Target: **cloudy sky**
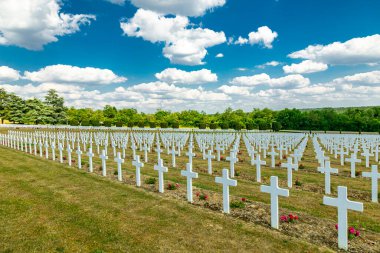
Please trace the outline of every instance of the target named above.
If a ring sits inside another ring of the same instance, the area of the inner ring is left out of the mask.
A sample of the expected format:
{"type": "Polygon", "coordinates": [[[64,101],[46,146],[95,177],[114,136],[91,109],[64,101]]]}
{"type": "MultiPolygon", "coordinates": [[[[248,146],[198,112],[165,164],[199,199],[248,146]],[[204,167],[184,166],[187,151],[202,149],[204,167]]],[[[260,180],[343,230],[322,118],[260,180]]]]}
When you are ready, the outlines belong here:
{"type": "Polygon", "coordinates": [[[100,108],[107,104],[119,107],[132,107],[145,112],[153,112],[159,108],[174,111],[194,109],[210,112],[222,111],[228,107],[247,110],[266,107],[274,109],[380,105],[380,1],[368,0],[154,0],[0,0],[0,86],[25,98],[44,96],[47,90],[54,88],[65,98],[67,106],[100,108]]]}

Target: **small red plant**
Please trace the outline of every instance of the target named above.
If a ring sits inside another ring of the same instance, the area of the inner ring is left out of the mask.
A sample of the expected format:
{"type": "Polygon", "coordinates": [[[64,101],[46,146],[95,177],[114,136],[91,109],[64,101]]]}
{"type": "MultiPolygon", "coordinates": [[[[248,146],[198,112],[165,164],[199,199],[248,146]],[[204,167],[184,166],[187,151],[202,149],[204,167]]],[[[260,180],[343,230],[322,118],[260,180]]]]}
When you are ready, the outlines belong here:
{"type": "Polygon", "coordinates": [[[175,190],[179,188],[181,186],[177,183],[175,184],[169,183],[167,187],[168,190],[175,190]]]}
{"type": "Polygon", "coordinates": [[[280,218],[281,221],[286,222],[292,223],[300,219],[299,218],[297,215],[288,214],[290,215],[285,216],[287,215],[282,215],[280,218]]]}
{"type": "Polygon", "coordinates": [[[242,202],[246,202],[247,200],[247,199],[243,197],[241,200],[242,202]]]}
{"type": "MultiPolygon", "coordinates": [[[[349,227],[348,230],[348,237],[350,240],[356,237],[359,237],[360,235],[360,231],[356,229],[353,227],[349,227]]],[[[335,228],[338,229],[338,224],[335,224],[335,228]]]]}

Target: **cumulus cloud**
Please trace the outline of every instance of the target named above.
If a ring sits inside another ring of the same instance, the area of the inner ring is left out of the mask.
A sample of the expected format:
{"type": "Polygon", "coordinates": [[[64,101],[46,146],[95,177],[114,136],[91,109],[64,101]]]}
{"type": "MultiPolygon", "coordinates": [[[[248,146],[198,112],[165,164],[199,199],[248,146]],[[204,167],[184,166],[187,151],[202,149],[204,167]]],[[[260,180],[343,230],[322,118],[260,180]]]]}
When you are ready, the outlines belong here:
{"type": "Polygon", "coordinates": [[[189,72],[181,70],[174,68],[168,68],[159,73],[155,74],[156,78],[161,81],[173,84],[190,84],[188,85],[197,84],[201,84],[205,83],[216,82],[218,79],[217,75],[211,72],[210,70],[206,69],[202,69],[197,71],[193,71],[189,72]]]}
{"type": "Polygon", "coordinates": [[[117,83],[121,83],[127,81],[127,78],[120,76],[118,76],[108,69],[102,69],[90,67],[81,68],[79,67],[67,65],[51,65],[34,72],[24,71],[24,78],[34,82],[44,82],[67,83],[94,84],[105,85],[117,83]]]}
{"type": "Polygon", "coordinates": [[[250,90],[249,87],[235,86],[233,86],[223,85],[219,87],[218,90],[221,91],[226,94],[231,95],[248,95],[250,94],[250,90]]]}
{"type": "Polygon", "coordinates": [[[119,5],[124,5],[126,1],[127,0],[105,0],[108,2],[119,5]]]}
{"type": "Polygon", "coordinates": [[[333,83],[342,84],[351,84],[365,86],[380,86],[380,71],[370,71],[372,72],[358,73],[353,75],[349,75],[341,78],[334,79],[333,83]]]}
{"type": "Polygon", "coordinates": [[[288,55],[291,58],[295,58],[306,59],[327,64],[338,65],[367,64],[371,64],[380,63],[380,34],[376,34],[371,36],[355,38],[349,40],[345,42],[336,42],[326,45],[311,45],[304,49],[299,51],[294,52],[288,55]]]}
{"type": "Polygon", "coordinates": [[[267,26],[262,26],[261,28],[260,26],[256,32],[250,32],[248,35],[248,39],[240,36],[238,38],[234,43],[234,44],[241,45],[248,44],[248,43],[252,45],[257,44],[259,44],[266,48],[270,49],[273,47],[272,44],[274,40],[278,37],[278,33],[274,31],[273,31],[267,26]]]}
{"type": "Polygon", "coordinates": [[[219,58],[223,58],[224,56],[224,54],[220,53],[219,53],[214,57],[219,58]]]}
{"type": "Polygon", "coordinates": [[[260,74],[259,74],[251,76],[242,76],[233,78],[231,82],[230,83],[234,85],[245,86],[249,86],[268,85],[269,87],[284,88],[296,88],[308,86],[310,84],[310,80],[309,79],[297,74],[295,75],[290,75],[278,78],[271,78],[268,74],[264,73],[260,74]]]}
{"type": "Polygon", "coordinates": [[[324,63],[315,62],[311,60],[305,60],[300,63],[296,64],[287,65],[283,67],[283,71],[288,74],[295,74],[293,73],[301,74],[312,73],[324,71],[328,69],[328,65],[324,63]]]}
{"type": "Polygon", "coordinates": [[[165,44],[163,51],[164,56],[169,59],[171,63],[187,65],[200,65],[204,64],[203,60],[207,53],[207,48],[226,42],[226,38],[224,32],[216,32],[209,29],[197,28],[189,28],[190,24],[189,19],[183,16],[167,17],[161,14],[149,10],[139,9],[132,18],[126,21],[122,21],[120,24],[124,34],[133,37],[140,37],[153,43],[160,42],[164,42],[165,44]]]}
{"type": "MultiPolygon", "coordinates": [[[[223,6],[227,0],[195,0],[197,1],[191,0],[131,0],[132,4],[139,8],[155,11],[155,12],[165,14],[170,14],[186,16],[200,16],[204,14],[207,10],[211,10],[215,8],[223,6]]],[[[116,0],[109,0],[114,1],[116,0]]]]}
{"type": "Polygon", "coordinates": [[[15,81],[19,79],[20,77],[19,71],[18,71],[7,66],[0,66],[0,81],[8,82],[9,81],[15,81]]]}
{"type": "Polygon", "coordinates": [[[280,62],[276,61],[269,61],[271,62],[267,62],[263,64],[255,66],[258,68],[263,69],[267,67],[275,67],[281,64],[280,62]]]}
{"type": "Polygon", "coordinates": [[[95,20],[95,16],[93,15],[76,14],[76,15],[64,13],[60,11],[60,5],[61,1],[57,0],[16,0],[2,0],[0,3],[0,45],[14,45],[31,50],[41,50],[43,46],[49,43],[58,41],[58,37],[78,32],[81,25],[90,24],[91,20],[95,20]]]}

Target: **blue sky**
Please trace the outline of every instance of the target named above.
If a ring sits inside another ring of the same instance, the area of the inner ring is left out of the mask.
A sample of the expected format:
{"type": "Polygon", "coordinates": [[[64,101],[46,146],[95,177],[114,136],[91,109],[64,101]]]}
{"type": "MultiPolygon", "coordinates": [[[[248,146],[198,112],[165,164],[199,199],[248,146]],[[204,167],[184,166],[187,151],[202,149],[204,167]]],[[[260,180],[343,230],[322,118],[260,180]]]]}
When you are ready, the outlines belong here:
{"type": "Polygon", "coordinates": [[[119,107],[133,107],[143,111],[154,111],[159,108],[171,110],[196,109],[212,112],[224,110],[228,106],[248,110],[265,107],[280,109],[285,107],[308,108],[312,107],[362,105],[377,105],[380,97],[380,2],[373,0],[356,1],[352,0],[308,0],[304,1],[292,0],[201,0],[197,1],[187,0],[62,0],[22,0],[18,1],[4,0],[0,4],[0,86],[23,97],[42,97],[48,88],[55,88],[66,98],[68,106],[100,108],[106,104],[112,104],[119,107]]]}

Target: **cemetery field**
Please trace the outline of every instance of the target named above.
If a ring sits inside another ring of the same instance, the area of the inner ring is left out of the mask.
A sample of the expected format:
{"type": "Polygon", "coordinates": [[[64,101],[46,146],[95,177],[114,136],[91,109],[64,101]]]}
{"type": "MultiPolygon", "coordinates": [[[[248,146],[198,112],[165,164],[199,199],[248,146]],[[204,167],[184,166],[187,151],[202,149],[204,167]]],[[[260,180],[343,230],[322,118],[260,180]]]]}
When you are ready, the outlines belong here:
{"type": "MultiPolygon", "coordinates": [[[[337,208],[323,204],[323,197],[338,197],[337,186],[347,186],[348,200],[364,203],[364,212],[348,211],[348,226],[360,231],[360,235],[349,240],[348,252],[380,252],[380,205],[371,199],[371,180],[363,177],[362,173],[372,171],[361,154],[367,150],[365,140],[361,151],[352,151],[353,144],[347,144],[347,154],[343,157],[350,158],[349,153],[356,153],[362,161],[356,163],[354,177],[352,177],[349,161],[341,165],[341,156],[327,150],[323,134],[318,138],[302,134],[250,133],[242,135],[233,133],[215,134],[214,138],[225,146],[219,161],[214,157],[212,161],[212,170],[208,171],[208,159],[203,159],[200,143],[209,141],[208,133],[196,133],[144,130],[107,131],[112,141],[100,144],[77,137],[91,133],[94,137],[99,133],[73,130],[61,141],[48,136],[56,132],[48,130],[42,133],[34,130],[14,131],[10,129],[0,129],[0,133],[28,137],[34,134],[41,143],[21,142],[26,146],[30,145],[28,152],[21,150],[17,137],[0,143],[0,180],[0,225],[0,241],[6,242],[0,246],[0,251],[19,252],[31,251],[66,252],[78,251],[89,252],[149,251],[264,252],[338,252],[337,208]],[[278,178],[279,187],[289,190],[289,197],[279,197],[279,216],[298,216],[294,222],[280,220],[278,229],[271,228],[271,195],[260,190],[263,185],[269,186],[273,176],[278,178]],[[233,165],[237,186],[229,186],[230,209],[227,215],[223,203],[222,185],[215,182],[217,176],[221,178],[223,169],[231,169],[230,159],[234,154],[238,159],[233,165]],[[325,175],[317,170],[321,165],[317,154],[323,150],[325,158],[339,172],[331,175],[331,193],[325,193],[325,175]],[[188,204],[187,179],[183,174],[189,164],[199,177],[192,180],[193,202],[188,204]],[[247,149],[247,139],[259,142],[249,144],[257,150],[256,157],[266,163],[261,166],[261,182],[258,182],[257,165],[251,165],[252,150],[247,149]],[[284,165],[299,152],[303,153],[296,170],[292,170],[292,179],[289,187],[288,173],[284,165]],[[160,158],[168,170],[164,175],[164,188],[159,188],[157,165],[160,158]],[[173,165],[173,144],[167,141],[175,138],[184,144],[173,165]],[[136,187],[136,162],[139,158],[145,164],[141,169],[141,185],[136,187]],[[102,166],[103,160],[97,150],[97,145],[108,154],[105,170],[102,166]],[[119,174],[117,152],[126,154],[119,174]],[[57,142],[66,144],[61,163],[57,142]],[[270,149],[263,151],[273,141],[272,152],[276,151],[273,168],[270,149]],[[141,144],[143,140],[150,145],[150,150],[145,153],[141,144]],[[87,152],[90,148],[95,153],[91,160],[92,170],[87,152]],[[53,162],[51,145],[56,149],[53,162]],[[232,142],[224,143],[218,135],[232,142]],[[75,147],[70,150],[71,160],[67,150],[70,145],[75,147]],[[280,152],[283,145],[287,146],[286,151],[280,152]],[[159,160],[157,148],[161,149],[159,160]],[[45,147],[43,143],[53,143],[45,147]],[[191,159],[188,152],[194,153],[191,159]],[[295,144],[292,148],[291,137],[295,144]]],[[[369,164],[378,164],[374,156],[369,156],[369,164]]],[[[211,144],[215,156],[217,148],[211,144]]],[[[374,137],[368,135],[368,143],[374,137]]],[[[372,146],[371,153],[377,152],[372,146]]]]}
{"type": "Polygon", "coordinates": [[[52,161],[47,161],[35,156],[0,147],[0,252],[153,252],[194,251],[213,252],[217,251],[224,252],[330,252],[326,247],[314,245],[259,225],[254,224],[192,205],[180,200],[117,182],[68,167],[52,161]]]}

